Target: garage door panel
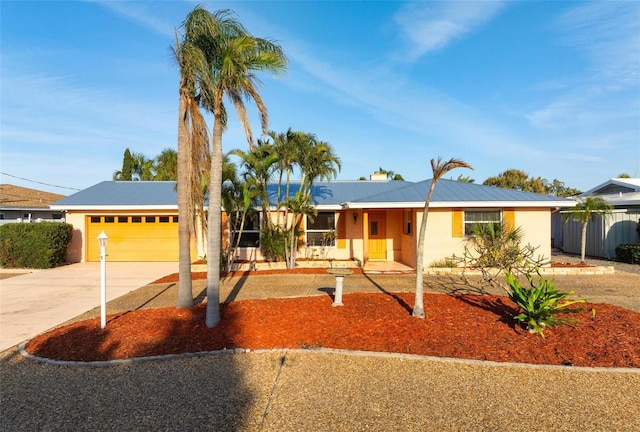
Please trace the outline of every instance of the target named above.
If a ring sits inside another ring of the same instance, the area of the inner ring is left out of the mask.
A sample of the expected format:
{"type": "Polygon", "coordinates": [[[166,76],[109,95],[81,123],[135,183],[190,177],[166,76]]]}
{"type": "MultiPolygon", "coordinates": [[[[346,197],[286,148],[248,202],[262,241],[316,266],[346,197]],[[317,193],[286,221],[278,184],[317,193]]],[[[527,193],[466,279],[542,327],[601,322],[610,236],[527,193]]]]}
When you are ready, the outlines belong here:
{"type": "Polygon", "coordinates": [[[107,248],[107,261],[179,261],[177,216],[167,216],[129,216],[87,217],[87,261],[99,261],[99,246],[96,238],[103,230],[109,237],[107,248]]]}

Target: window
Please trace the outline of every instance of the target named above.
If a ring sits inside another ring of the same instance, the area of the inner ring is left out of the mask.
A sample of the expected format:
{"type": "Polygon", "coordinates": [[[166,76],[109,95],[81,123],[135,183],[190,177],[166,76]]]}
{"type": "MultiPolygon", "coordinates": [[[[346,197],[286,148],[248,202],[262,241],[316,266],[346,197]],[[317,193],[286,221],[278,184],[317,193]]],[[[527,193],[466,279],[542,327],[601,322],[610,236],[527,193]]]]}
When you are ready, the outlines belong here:
{"type": "Polygon", "coordinates": [[[0,213],[0,220],[4,220],[5,219],[5,215],[4,213],[0,213]]]}
{"type": "Polygon", "coordinates": [[[117,220],[119,224],[120,223],[128,223],[128,217],[126,216],[118,216],[117,220]]]}
{"type": "Polygon", "coordinates": [[[62,213],[53,213],[52,215],[52,219],[55,220],[62,220],[63,216],[62,213]]]}
{"type": "Polygon", "coordinates": [[[306,235],[306,244],[308,247],[319,246],[335,246],[335,231],[336,227],[335,224],[336,220],[334,212],[318,212],[317,216],[313,217],[313,220],[307,216],[306,235]]]}
{"type": "Polygon", "coordinates": [[[464,231],[465,235],[472,235],[473,229],[474,224],[487,224],[492,223],[501,222],[502,218],[502,212],[499,210],[472,210],[474,211],[464,210],[464,231]]]}
{"type": "MultiPolygon", "coordinates": [[[[249,248],[260,247],[260,218],[259,214],[246,215],[238,246],[238,247],[249,248]]],[[[239,231],[234,231],[232,237],[232,243],[235,247],[239,231]]]]}
{"type": "Polygon", "coordinates": [[[160,216],[159,218],[159,222],[162,223],[169,223],[170,221],[170,217],[168,216],[160,216]]]}
{"type": "Polygon", "coordinates": [[[104,218],[104,222],[107,223],[114,223],[115,221],[115,217],[113,216],[105,216],[104,218]]]}
{"type": "Polygon", "coordinates": [[[413,234],[412,233],[412,229],[413,211],[409,209],[410,210],[404,210],[403,213],[403,233],[407,235],[413,234]]]}
{"type": "Polygon", "coordinates": [[[93,223],[100,223],[101,221],[101,217],[99,216],[93,216],[90,218],[90,222],[93,223]]]}
{"type": "Polygon", "coordinates": [[[132,216],[131,219],[131,223],[141,223],[142,221],[142,217],[140,216],[132,216]]]}
{"type": "Polygon", "coordinates": [[[156,217],[154,216],[145,216],[145,223],[155,223],[156,221],[156,217]]]}

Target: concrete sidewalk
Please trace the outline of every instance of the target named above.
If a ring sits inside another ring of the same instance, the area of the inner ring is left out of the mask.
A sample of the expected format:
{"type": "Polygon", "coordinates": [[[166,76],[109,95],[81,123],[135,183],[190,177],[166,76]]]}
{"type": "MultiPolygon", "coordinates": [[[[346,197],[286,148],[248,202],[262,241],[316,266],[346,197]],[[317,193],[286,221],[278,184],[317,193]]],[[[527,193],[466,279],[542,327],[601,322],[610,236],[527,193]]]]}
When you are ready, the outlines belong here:
{"type": "MultiPolygon", "coordinates": [[[[39,270],[0,280],[0,352],[100,305],[100,262],[74,264],[46,270],[39,270]]],[[[107,262],[107,301],[115,299],[168,274],[177,272],[178,264],[174,262],[107,262]]]]}

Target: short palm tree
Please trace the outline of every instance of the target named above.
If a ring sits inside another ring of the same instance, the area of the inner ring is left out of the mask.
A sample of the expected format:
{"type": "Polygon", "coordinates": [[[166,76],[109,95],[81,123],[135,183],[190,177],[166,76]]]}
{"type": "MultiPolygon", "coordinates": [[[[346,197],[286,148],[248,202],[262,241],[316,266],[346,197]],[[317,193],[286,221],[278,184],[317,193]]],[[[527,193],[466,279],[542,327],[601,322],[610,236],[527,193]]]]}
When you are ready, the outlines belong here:
{"type": "Polygon", "coordinates": [[[581,247],[581,261],[584,262],[586,250],[586,244],[587,228],[589,221],[593,221],[598,214],[604,218],[611,213],[613,207],[600,197],[587,197],[585,200],[577,204],[565,215],[564,220],[570,219],[582,224],[581,247]]]}
{"type": "MultiPolygon", "coordinates": [[[[280,210],[283,200],[289,199],[290,189],[290,178],[296,162],[296,150],[299,144],[302,133],[293,131],[290,127],[286,133],[278,133],[271,131],[267,134],[273,142],[273,149],[278,161],[278,167],[277,171],[278,177],[278,185],[276,195],[276,204],[278,211],[278,217],[277,224],[281,225],[281,215],[280,210]],[[281,189],[284,176],[285,186],[284,196],[283,198],[281,189]]],[[[285,226],[287,223],[286,219],[287,213],[285,207],[284,222],[285,226]]]]}
{"type": "Polygon", "coordinates": [[[269,203],[268,184],[272,177],[276,169],[278,161],[277,156],[273,153],[272,146],[264,141],[258,140],[258,145],[251,150],[245,151],[238,149],[231,150],[228,154],[240,157],[240,165],[243,169],[244,182],[249,182],[255,190],[255,194],[259,199],[262,205],[263,217],[263,224],[265,228],[269,225],[269,203]]]}
{"type": "Polygon", "coordinates": [[[461,160],[452,158],[448,161],[444,162],[439,156],[437,161],[431,158],[431,164],[433,175],[427,197],[425,202],[418,240],[416,268],[416,274],[415,297],[414,306],[412,316],[420,318],[424,318],[424,305],[423,301],[424,293],[423,285],[424,259],[424,247],[426,232],[427,220],[430,203],[437,182],[441,179],[443,175],[455,168],[463,168],[474,169],[468,164],[461,160]]]}

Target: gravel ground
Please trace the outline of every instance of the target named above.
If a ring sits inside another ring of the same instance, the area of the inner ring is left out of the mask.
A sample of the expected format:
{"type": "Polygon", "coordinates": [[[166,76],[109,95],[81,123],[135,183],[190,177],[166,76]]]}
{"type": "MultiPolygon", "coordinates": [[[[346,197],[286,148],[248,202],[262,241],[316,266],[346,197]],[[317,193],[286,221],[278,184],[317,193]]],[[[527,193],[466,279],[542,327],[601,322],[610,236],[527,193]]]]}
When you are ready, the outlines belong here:
{"type": "MultiPolygon", "coordinates": [[[[415,430],[460,431],[623,431],[640,430],[640,370],[529,366],[423,358],[411,356],[319,351],[280,351],[217,355],[142,362],[106,367],[53,365],[25,359],[14,348],[0,354],[0,431],[34,430],[45,431],[175,430],[250,431],[411,431],[415,430]]],[[[601,298],[611,295],[614,304],[637,306],[640,298],[640,272],[621,270],[616,262],[616,274],[599,276],[555,277],[562,288],[578,286],[601,298]]],[[[260,286],[252,286],[251,279],[227,280],[223,286],[223,299],[240,299],[247,295],[256,297],[273,295],[275,287],[285,290],[299,289],[299,280],[284,286],[281,278],[260,276],[260,286]]],[[[157,307],[175,302],[175,285],[147,286],[111,303],[111,307],[157,307]]],[[[345,291],[386,290],[390,285],[401,291],[411,289],[411,275],[374,275],[367,277],[350,277],[345,280],[345,291]]],[[[332,277],[321,275],[303,281],[314,281],[298,295],[325,294],[333,284],[332,277]]],[[[457,289],[443,279],[430,278],[432,291],[457,289]]],[[[194,284],[194,295],[201,294],[203,284],[194,284]]]]}
{"type": "Polygon", "coordinates": [[[209,356],[137,363],[111,367],[78,367],[49,365],[26,360],[11,350],[1,354],[2,408],[0,430],[81,431],[161,430],[174,431],[208,430],[215,431],[483,431],[623,431],[640,430],[640,372],[570,368],[549,368],[475,362],[454,362],[402,356],[381,356],[343,353],[292,351],[209,356]]]}

